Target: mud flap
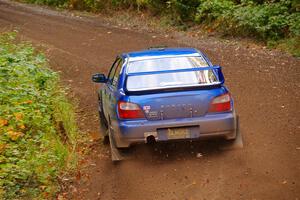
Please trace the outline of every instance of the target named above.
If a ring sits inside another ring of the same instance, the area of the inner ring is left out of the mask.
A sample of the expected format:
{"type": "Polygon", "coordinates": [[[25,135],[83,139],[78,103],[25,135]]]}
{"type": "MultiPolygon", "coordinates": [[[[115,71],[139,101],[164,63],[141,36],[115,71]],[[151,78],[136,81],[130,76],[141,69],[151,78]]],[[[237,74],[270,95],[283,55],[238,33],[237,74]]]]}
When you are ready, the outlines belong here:
{"type": "Polygon", "coordinates": [[[111,131],[108,131],[109,137],[110,146],[111,150],[111,158],[113,162],[120,161],[124,159],[124,157],[119,149],[116,147],[114,139],[113,139],[111,131]]]}
{"type": "Polygon", "coordinates": [[[242,135],[240,131],[239,121],[239,117],[237,115],[236,124],[237,129],[236,133],[236,137],[235,139],[231,141],[227,141],[226,144],[222,145],[223,146],[219,148],[222,150],[232,150],[239,149],[243,148],[243,140],[242,135]]]}

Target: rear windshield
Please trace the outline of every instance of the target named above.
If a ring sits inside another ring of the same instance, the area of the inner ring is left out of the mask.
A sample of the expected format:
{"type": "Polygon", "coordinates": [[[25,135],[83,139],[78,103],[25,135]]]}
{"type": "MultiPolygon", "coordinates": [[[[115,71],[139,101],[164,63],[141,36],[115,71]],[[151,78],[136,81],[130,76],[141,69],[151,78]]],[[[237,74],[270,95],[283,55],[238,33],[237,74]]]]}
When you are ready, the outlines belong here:
{"type": "Polygon", "coordinates": [[[171,88],[208,85],[219,84],[218,79],[215,72],[211,69],[207,70],[191,71],[180,71],[174,72],[173,70],[190,69],[195,68],[207,67],[208,66],[205,60],[201,57],[177,57],[175,58],[162,58],[158,59],[137,61],[129,63],[129,67],[127,73],[129,74],[126,85],[128,91],[139,91],[160,89],[171,88]],[[156,72],[152,73],[137,74],[141,72],[156,72]],[[159,73],[159,71],[164,71],[164,73],[159,73]],[[132,73],[137,73],[133,75],[129,75],[132,73]],[[173,71],[168,72],[169,70],[173,71]]]}
{"type": "Polygon", "coordinates": [[[147,72],[158,71],[173,70],[184,69],[202,67],[207,67],[208,63],[205,61],[203,57],[199,56],[195,57],[172,57],[153,59],[149,59],[145,60],[135,61],[129,63],[127,69],[127,73],[132,73],[147,72]]]}

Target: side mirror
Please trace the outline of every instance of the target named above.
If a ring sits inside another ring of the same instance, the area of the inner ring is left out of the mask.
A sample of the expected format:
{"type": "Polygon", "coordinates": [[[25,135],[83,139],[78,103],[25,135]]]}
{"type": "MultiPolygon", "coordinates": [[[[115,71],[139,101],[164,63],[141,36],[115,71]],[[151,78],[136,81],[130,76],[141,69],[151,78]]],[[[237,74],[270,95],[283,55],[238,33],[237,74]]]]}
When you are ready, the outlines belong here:
{"type": "Polygon", "coordinates": [[[96,73],[98,74],[94,74],[92,77],[92,81],[96,83],[106,83],[107,81],[107,79],[104,74],[96,73]]]}

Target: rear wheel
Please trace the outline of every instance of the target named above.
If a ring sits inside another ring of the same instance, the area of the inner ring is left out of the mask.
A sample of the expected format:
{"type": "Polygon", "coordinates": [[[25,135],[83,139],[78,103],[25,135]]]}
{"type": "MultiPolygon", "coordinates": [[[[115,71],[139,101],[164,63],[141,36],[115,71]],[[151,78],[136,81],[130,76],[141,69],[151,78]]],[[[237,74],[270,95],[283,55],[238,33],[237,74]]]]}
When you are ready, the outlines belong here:
{"type": "Polygon", "coordinates": [[[101,133],[103,136],[103,142],[104,144],[108,144],[109,143],[108,128],[108,124],[106,119],[105,118],[103,111],[102,95],[100,92],[98,95],[98,107],[100,122],[100,129],[101,133]]]}
{"type": "Polygon", "coordinates": [[[122,152],[116,145],[113,135],[113,133],[110,123],[108,125],[108,134],[109,142],[111,150],[111,158],[114,163],[118,163],[116,162],[123,160],[124,158],[122,154],[122,152]]]}

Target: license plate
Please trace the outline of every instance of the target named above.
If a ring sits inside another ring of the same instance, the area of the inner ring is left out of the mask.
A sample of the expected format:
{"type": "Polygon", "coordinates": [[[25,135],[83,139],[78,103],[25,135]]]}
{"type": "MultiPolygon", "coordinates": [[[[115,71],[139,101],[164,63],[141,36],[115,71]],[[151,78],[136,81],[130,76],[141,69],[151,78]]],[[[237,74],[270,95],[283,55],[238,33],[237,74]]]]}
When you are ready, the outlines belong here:
{"type": "Polygon", "coordinates": [[[169,128],[167,132],[168,132],[168,138],[171,139],[183,139],[189,137],[190,133],[190,132],[188,128],[169,128]]]}

